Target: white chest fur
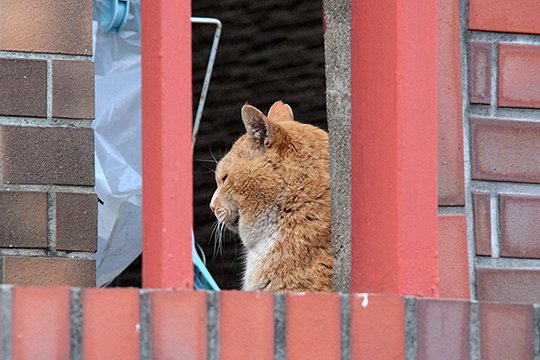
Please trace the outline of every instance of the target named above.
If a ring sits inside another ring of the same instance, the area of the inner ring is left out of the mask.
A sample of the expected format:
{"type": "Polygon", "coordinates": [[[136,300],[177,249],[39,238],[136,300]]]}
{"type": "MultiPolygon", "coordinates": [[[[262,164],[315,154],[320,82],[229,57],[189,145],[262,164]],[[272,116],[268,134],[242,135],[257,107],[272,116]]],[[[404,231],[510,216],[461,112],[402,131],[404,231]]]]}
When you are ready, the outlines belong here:
{"type": "Polygon", "coordinates": [[[279,238],[277,226],[276,211],[268,211],[266,214],[259,216],[254,224],[245,224],[240,216],[239,229],[239,235],[246,249],[245,268],[245,272],[243,278],[243,290],[255,290],[262,289],[266,284],[260,282],[260,273],[266,256],[279,238]]]}

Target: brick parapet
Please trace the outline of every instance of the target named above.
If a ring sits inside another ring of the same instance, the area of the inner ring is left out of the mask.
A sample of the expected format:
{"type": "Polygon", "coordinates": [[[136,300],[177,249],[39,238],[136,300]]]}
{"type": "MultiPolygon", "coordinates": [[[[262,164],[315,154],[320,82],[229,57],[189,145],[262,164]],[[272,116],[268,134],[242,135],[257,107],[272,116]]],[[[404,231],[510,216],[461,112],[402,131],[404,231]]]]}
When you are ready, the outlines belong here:
{"type": "Polygon", "coordinates": [[[0,84],[3,90],[0,94],[0,196],[4,200],[1,205],[4,215],[0,219],[0,254],[1,282],[29,285],[50,285],[95,286],[95,251],[97,240],[97,199],[93,193],[94,177],[93,133],[90,120],[94,117],[94,83],[91,42],[91,1],[62,2],[34,1],[30,3],[8,0],[0,4],[0,29],[0,84]]]}
{"type": "Polygon", "coordinates": [[[22,353],[31,354],[37,350],[51,358],[98,359],[103,357],[150,359],[176,357],[198,359],[251,358],[255,352],[258,358],[278,359],[293,358],[299,353],[327,359],[384,359],[395,358],[432,359],[444,354],[449,358],[476,359],[503,354],[494,358],[534,359],[540,339],[536,329],[539,311],[538,305],[523,303],[498,303],[361,294],[287,294],[222,292],[218,293],[189,291],[119,289],[22,288],[2,286],[0,299],[2,312],[0,333],[2,358],[15,358],[22,353]],[[44,318],[43,307],[48,308],[44,318]]]}

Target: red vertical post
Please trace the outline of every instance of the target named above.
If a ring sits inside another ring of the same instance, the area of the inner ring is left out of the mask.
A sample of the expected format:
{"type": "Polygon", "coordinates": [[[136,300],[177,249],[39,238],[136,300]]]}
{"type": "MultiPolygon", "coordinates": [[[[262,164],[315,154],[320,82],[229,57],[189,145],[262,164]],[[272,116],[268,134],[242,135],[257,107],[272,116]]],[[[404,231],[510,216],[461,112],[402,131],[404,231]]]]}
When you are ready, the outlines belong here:
{"type": "Polygon", "coordinates": [[[437,2],[429,0],[388,1],[364,0],[351,2],[351,93],[352,218],[351,291],[430,296],[438,296],[437,185],[437,80],[436,55],[437,33],[437,2]]]}
{"type": "Polygon", "coordinates": [[[174,1],[156,0],[142,2],[142,89],[143,133],[142,137],[143,159],[143,286],[153,288],[177,288],[184,289],[193,287],[193,269],[191,253],[192,205],[192,147],[191,140],[192,118],[191,59],[191,1],[174,1]]]}

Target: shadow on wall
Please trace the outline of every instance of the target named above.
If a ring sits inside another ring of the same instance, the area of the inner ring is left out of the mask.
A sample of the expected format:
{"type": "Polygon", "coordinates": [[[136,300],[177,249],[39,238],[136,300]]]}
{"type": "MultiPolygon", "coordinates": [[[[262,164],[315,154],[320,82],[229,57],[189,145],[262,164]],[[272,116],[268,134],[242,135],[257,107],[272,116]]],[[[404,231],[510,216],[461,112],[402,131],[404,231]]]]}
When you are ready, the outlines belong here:
{"type": "MultiPolygon", "coordinates": [[[[194,155],[194,223],[196,238],[203,248],[207,258],[207,266],[221,288],[238,288],[240,284],[242,246],[232,234],[226,235],[222,253],[214,256],[214,239],[211,234],[215,219],[208,207],[212,194],[215,189],[213,156],[219,160],[244,130],[240,116],[240,108],[247,101],[266,112],[274,101],[282,99],[291,105],[298,120],[316,125],[326,130],[326,117],[322,2],[318,0],[273,0],[264,2],[229,0],[219,2],[205,0],[193,2],[193,16],[209,16],[219,18],[224,25],[208,96],[194,155]]],[[[213,28],[208,26],[193,25],[193,99],[195,113],[212,40],[213,28]]]]}

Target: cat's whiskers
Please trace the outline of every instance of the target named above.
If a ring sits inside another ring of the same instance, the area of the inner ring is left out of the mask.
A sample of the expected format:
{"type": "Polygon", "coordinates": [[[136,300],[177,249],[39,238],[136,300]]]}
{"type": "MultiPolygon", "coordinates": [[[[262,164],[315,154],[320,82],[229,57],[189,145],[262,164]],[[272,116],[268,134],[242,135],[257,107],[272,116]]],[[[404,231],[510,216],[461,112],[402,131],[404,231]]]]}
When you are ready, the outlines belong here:
{"type": "Polygon", "coordinates": [[[223,237],[225,229],[225,224],[224,222],[220,222],[220,223],[217,242],[218,244],[218,254],[222,256],[223,258],[223,237]]]}
{"type": "MultiPolygon", "coordinates": [[[[211,159],[195,159],[196,161],[201,162],[208,162],[216,164],[219,162],[214,158],[211,159]]],[[[213,155],[212,156],[213,158],[213,155]]]]}
{"type": "Polygon", "coordinates": [[[217,258],[216,257],[217,251],[217,237],[219,225],[219,221],[216,220],[212,226],[212,229],[210,237],[214,239],[213,244],[213,259],[217,258]]]}
{"type": "Polygon", "coordinates": [[[221,255],[223,258],[223,245],[224,239],[223,241],[224,234],[227,230],[224,222],[226,214],[222,214],[224,213],[216,210],[216,216],[217,220],[212,227],[212,231],[211,235],[214,239],[213,259],[215,259],[217,255],[221,255]]]}
{"type": "Polygon", "coordinates": [[[211,168],[205,167],[204,170],[206,171],[202,171],[202,174],[215,174],[215,170],[211,168]]]}
{"type": "Polygon", "coordinates": [[[212,151],[210,147],[209,150],[209,151],[213,160],[216,164],[219,162],[212,151]]]}

